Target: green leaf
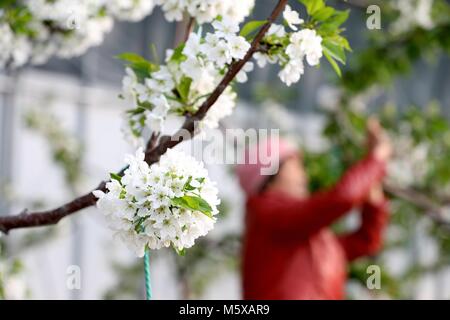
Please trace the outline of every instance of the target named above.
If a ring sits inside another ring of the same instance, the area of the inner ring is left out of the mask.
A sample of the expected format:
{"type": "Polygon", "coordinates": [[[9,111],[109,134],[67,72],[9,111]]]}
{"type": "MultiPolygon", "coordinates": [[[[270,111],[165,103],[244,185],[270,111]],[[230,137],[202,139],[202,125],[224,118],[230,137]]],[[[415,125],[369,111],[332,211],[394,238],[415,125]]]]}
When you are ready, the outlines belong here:
{"type": "Polygon", "coordinates": [[[340,46],[338,44],[334,43],[328,39],[324,39],[322,43],[323,50],[325,51],[336,60],[342,63],[344,65],[346,61],[346,57],[344,49],[340,46]]]}
{"type": "Polygon", "coordinates": [[[185,256],[186,252],[186,248],[181,249],[181,250],[174,246],[175,247],[173,247],[176,252],[179,256],[185,256]]]}
{"type": "Polygon", "coordinates": [[[172,199],[172,204],[175,206],[191,210],[198,211],[202,212],[203,213],[209,217],[212,218],[212,213],[211,215],[212,210],[211,206],[203,199],[197,196],[184,196],[184,197],[172,199]]]}
{"type": "Polygon", "coordinates": [[[143,113],[147,110],[149,109],[142,107],[138,107],[138,108],[127,110],[126,113],[130,115],[134,115],[132,116],[138,115],[143,113]]]}
{"type": "Polygon", "coordinates": [[[145,62],[146,62],[146,59],[141,56],[134,53],[128,52],[117,55],[116,58],[130,63],[145,62]]]}
{"type": "Polygon", "coordinates": [[[205,177],[199,177],[201,178],[196,178],[197,181],[201,184],[203,184],[204,180],[205,182],[205,177]]]}
{"type": "Polygon", "coordinates": [[[346,10],[344,11],[335,11],[335,14],[330,17],[320,26],[320,30],[324,31],[325,32],[331,32],[335,31],[348,19],[350,10],[346,10]]]}
{"type": "Polygon", "coordinates": [[[314,19],[322,22],[327,20],[328,19],[336,12],[334,8],[330,7],[324,7],[316,12],[313,16],[314,19]]]}
{"type": "Polygon", "coordinates": [[[188,77],[184,76],[177,85],[177,90],[183,102],[187,103],[188,101],[190,89],[192,83],[192,79],[188,77]]]}
{"type": "Polygon", "coordinates": [[[308,14],[312,16],[317,12],[326,6],[323,0],[297,0],[305,6],[308,14]]]}
{"type": "Polygon", "coordinates": [[[249,36],[252,33],[267,23],[267,20],[262,21],[258,21],[254,20],[256,21],[251,21],[245,24],[241,30],[240,32],[240,36],[245,37],[249,36]]]}
{"type": "Polygon", "coordinates": [[[110,176],[111,180],[117,180],[121,185],[121,176],[118,175],[114,173],[110,173],[110,176]]]}
{"type": "Polygon", "coordinates": [[[152,72],[158,71],[159,66],[148,61],[141,56],[133,53],[123,53],[116,56],[116,58],[120,59],[124,61],[128,62],[128,66],[133,70],[138,78],[141,82],[146,78],[150,77],[152,72]]]}
{"type": "Polygon", "coordinates": [[[185,49],[185,44],[183,43],[176,48],[175,49],[170,59],[172,62],[176,62],[178,63],[182,62],[186,60],[186,56],[183,53],[184,47],[185,49]]]}
{"type": "Polygon", "coordinates": [[[344,22],[348,19],[350,12],[349,10],[346,10],[342,11],[336,11],[335,15],[329,21],[337,27],[341,26],[344,22]]]}
{"type": "Polygon", "coordinates": [[[139,80],[140,81],[142,82],[145,78],[149,78],[153,72],[157,71],[159,68],[158,66],[151,63],[147,61],[143,61],[141,62],[137,62],[130,65],[129,64],[130,67],[135,73],[139,80]]]}
{"type": "Polygon", "coordinates": [[[11,29],[17,34],[21,34],[33,37],[37,33],[30,27],[29,23],[32,21],[33,17],[31,13],[25,6],[19,5],[16,7],[12,4],[5,3],[6,7],[5,12],[3,17],[1,10],[0,11],[0,18],[6,18],[6,22],[10,25],[11,29]],[[12,8],[9,6],[13,6],[12,8]]]}
{"type": "Polygon", "coordinates": [[[143,222],[148,218],[146,217],[142,217],[138,219],[135,223],[136,223],[134,229],[137,233],[143,233],[145,230],[145,226],[144,228],[143,222]]]}
{"type": "Polygon", "coordinates": [[[327,40],[334,44],[339,46],[346,50],[351,51],[353,51],[352,50],[348,41],[346,38],[340,35],[332,35],[334,36],[327,37],[327,40]]]}
{"type": "Polygon", "coordinates": [[[15,4],[16,0],[4,0],[0,2],[0,8],[4,7],[5,8],[10,7],[15,4]]]}
{"type": "Polygon", "coordinates": [[[183,188],[183,190],[190,191],[192,191],[196,189],[190,185],[191,180],[192,182],[192,177],[189,177],[185,184],[183,188]]]}
{"type": "Polygon", "coordinates": [[[324,54],[326,58],[329,62],[339,77],[342,77],[342,73],[339,66],[334,59],[330,56],[326,50],[324,50],[324,54]]]}

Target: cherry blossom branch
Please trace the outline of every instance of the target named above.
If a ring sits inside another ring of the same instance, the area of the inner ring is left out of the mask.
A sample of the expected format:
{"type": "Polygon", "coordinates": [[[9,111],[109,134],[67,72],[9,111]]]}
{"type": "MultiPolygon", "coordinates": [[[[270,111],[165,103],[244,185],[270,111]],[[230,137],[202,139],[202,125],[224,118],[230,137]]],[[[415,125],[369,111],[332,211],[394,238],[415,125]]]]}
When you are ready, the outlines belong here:
{"type": "Polygon", "coordinates": [[[259,49],[260,43],[269,29],[271,25],[282,12],[287,3],[287,0],[280,0],[265,24],[259,31],[252,42],[251,46],[242,60],[233,62],[222,80],[212,93],[208,97],[195,114],[186,116],[186,119],[181,129],[171,137],[166,136],[161,138],[159,145],[152,150],[147,150],[145,158],[145,161],[150,164],[157,162],[161,156],[170,148],[172,148],[183,141],[192,137],[196,133],[195,130],[196,124],[200,122],[206,115],[208,111],[214,104],[243,67],[259,49]],[[185,134],[189,132],[189,136],[185,134]]]}
{"type": "MultiPolygon", "coordinates": [[[[65,217],[95,204],[97,199],[91,192],[75,199],[55,209],[46,211],[28,213],[27,209],[18,215],[1,217],[0,220],[0,231],[6,234],[12,229],[44,226],[56,224],[65,217]]],[[[105,182],[102,182],[97,189],[106,191],[105,182]]]]}
{"type": "MultiPolygon", "coordinates": [[[[157,135],[153,134],[146,148],[145,156],[145,160],[149,165],[159,161],[159,159],[167,150],[192,137],[195,133],[196,124],[204,118],[209,110],[214,104],[243,67],[252,57],[254,53],[258,51],[260,42],[269,29],[271,25],[283,11],[288,1],[289,0],[279,0],[272,13],[268,19],[266,24],[262,26],[252,43],[250,48],[243,59],[232,63],[228,71],[222,80],[216,88],[200,107],[195,114],[186,116],[185,122],[180,130],[172,136],[164,136],[159,138],[157,135]],[[190,135],[186,135],[186,130],[190,135]]],[[[13,216],[6,216],[0,217],[0,231],[6,234],[13,229],[34,227],[51,225],[56,224],[62,219],[83,209],[95,205],[97,198],[90,192],[52,210],[28,213],[25,209],[21,214],[13,216]]],[[[103,180],[95,190],[99,190],[106,191],[106,182],[103,180]]],[[[125,167],[117,174],[122,176],[127,167],[125,167]]]]}

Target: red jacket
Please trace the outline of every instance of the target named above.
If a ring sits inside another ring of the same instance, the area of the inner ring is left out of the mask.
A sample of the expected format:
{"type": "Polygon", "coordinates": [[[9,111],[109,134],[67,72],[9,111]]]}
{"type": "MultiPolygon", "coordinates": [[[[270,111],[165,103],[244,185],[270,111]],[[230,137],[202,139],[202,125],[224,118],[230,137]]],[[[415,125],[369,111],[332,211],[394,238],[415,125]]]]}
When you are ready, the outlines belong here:
{"type": "Polygon", "coordinates": [[[365,202],[373,185],[381,181],[385,170],[385,165],[370,155],[349,170],[335,187],[327,191],[317,193],[306,199],[297,199],[281,193],[267,192],[249,198],[247,202],[246,231],[243,252],[243,293],[245,299],[343,299],[346,279],[346,268],[347,262],[361,256],[374,254],[381,247],[382,233],[387,221],[387,204],[385,200],[378,205],[371,205],[365,202]],[[339,236],[332,233],[329,229],[330,225],[356,206],[362,207],[362,224],[356,232],[339,236]]]}

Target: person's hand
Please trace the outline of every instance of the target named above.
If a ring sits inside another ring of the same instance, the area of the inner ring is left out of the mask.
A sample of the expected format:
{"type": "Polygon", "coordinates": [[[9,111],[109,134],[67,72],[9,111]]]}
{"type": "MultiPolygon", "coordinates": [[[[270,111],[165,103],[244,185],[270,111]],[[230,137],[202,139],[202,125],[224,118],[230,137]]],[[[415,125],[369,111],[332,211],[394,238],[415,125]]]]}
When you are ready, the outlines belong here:
{"type": "Polygon", "coordinates": [[[367,202],[373,205],[377,205],[381,203],[384,199],[384,192],[381,184],[375,184],[370,191],[368,198],[367,197],[367,202]]]}
{"type": "Polygon", "coordinates": [[[379,160],[384,162],[388,161],[392,154],[392,147],[389,139],[387,135],[376,118],[369,118],[367,125],[367,140],[369,151],[372,152],[375,157],[379,160]]]}

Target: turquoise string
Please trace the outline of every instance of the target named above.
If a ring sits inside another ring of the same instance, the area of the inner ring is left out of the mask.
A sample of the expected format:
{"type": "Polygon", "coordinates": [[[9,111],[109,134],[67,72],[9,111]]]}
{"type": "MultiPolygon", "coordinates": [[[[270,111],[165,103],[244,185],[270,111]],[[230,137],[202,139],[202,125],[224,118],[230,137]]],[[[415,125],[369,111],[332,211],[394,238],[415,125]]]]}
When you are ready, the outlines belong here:
{"type": "Polygon", "coordinates": [[[145,250],[144,261],[145,283],[146,296],[146,300],[151,300],[152,298],[151,278],[150,267],[150,253],[149,249],[147,249],[145,250]]]}

